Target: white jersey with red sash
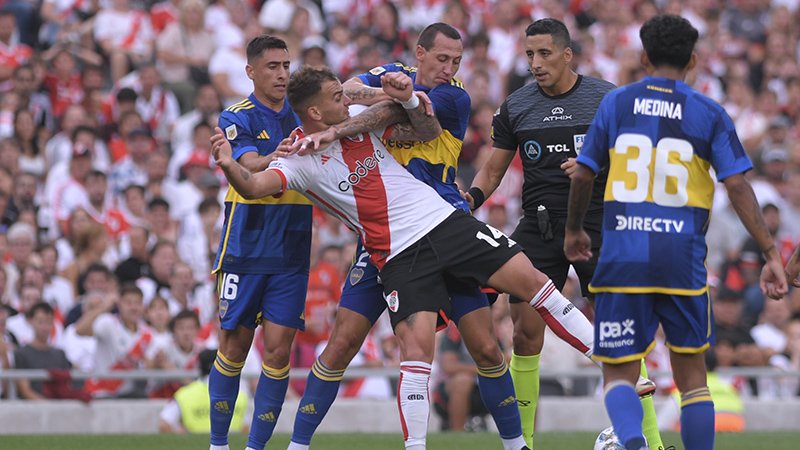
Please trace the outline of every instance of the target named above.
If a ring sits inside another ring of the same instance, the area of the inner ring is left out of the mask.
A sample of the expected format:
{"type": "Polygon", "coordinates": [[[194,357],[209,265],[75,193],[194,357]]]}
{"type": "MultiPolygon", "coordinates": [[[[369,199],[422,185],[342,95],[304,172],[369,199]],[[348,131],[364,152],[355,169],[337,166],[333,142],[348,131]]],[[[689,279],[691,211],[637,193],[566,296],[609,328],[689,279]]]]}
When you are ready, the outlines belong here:
{"type": "MultiPolygon", "coordinates": [[[[93,332],[97,342],[95,371],[102,372],[120,370],[129,370],[142,368],[145,356],[153,340],[153,335],[150,329],[144,324],[138,324],[136,332],[132,331],[125,327],[118,316],[107,313],[99,315],[93,325],[93,332]]],[[[124,393],[132,387],[132,381],[108,379],[99,380],[95,379],[88,379],[84,388],[95,397],[112,397],[124,393]]]]}

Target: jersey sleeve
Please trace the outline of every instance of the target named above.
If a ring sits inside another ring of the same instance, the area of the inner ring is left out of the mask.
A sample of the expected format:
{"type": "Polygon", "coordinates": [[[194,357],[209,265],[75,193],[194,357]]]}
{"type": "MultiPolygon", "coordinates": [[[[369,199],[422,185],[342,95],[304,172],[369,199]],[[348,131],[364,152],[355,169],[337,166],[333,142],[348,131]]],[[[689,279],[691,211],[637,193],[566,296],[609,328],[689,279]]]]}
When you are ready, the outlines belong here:
{"type": "Polygon", "coordinates": [[[238,160],[242,155],[248,152],[257,152],[256,139],[252,133],[244,116],[235,113],[231,111],[223,111],[219,118],[219,125],[232,147],[232,156],[234,160],[238,160]]]}
{"type": "Polygon", "coordinates": [[[496,148],[505,150],[516,151],[518,144],[517,140],[513,132],[513,128],[509,116],[507,102],[503,102],[501,106],[497,111],[493,117],[491,135],[494,142],[493,145],[496,148]]]}
{"type": "Polygon", "coordinates": [[[601,102],[599,107],[587,132],[582,149],[576,160],[577,162],[586,166],[595,173],[599,173],[602,169],[608,165],[609,143],[608,125],[609,117],[613,117],[613,95],[606,95],[601,102]]]}
{"type": "Polygon", "coordinates": [[[724,110],[720,109],[717,120],[715,121],[711,144],[711,163],[717,175],[718,181],[722,181],[730,176],[749,171],[753,168],[752,163],[746,153],[740,141],[736,132],[735,127],[730,117],[724,110]]]}
{"type": "Polygon", "coordinates": [[[400,71],[401,67],[396,64],[385,64],[387,65],[378,66],[357,76],[365,85],[372,87],[381,88],[381,77],[386,73],[400,71]]]}
{"type": "Polygon", "coordinates": [[[92,325],[92,329],[94,337],[99,340],[109,340],[113,337],[114,331],[114,317],[109,313],[103,313],[97,317],[92,325]]]}
{"type": "Polygon", "coordinates": [[[277,159],[271,162],[267,170],[274,171],[281,177],[282,183],[282,187],[281,194],[287,190],[294,190],[302,192],[308,189],[310,182],[314,176],[315,161],[314,156],[303,156],[293,155],[289,157],[277,159]]]}
{"type": "Polygon", "coordinates": [[[469,116],[471,109],[471,100],[467,92],[463,90],[450,85],[442,85],[429,91],[428,95],[433,105],[434,111],[442,129],[447,130],[456,138],[463,141],[465,136],[469,121],[469,116]]]}

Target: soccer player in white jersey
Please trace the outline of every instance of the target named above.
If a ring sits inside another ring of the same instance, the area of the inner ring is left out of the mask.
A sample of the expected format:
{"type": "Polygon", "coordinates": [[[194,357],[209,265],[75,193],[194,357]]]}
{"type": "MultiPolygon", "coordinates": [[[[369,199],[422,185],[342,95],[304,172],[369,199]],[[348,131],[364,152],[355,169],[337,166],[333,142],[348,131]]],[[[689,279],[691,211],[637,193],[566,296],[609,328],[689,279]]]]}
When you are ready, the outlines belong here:
{"type": "MultiPolygon", "coordinates": [[[[301,192],[360,234],[372,261],[380,270],[384,293],[395,333],[401,342],[402,362],[398,396],[406,449],[424,449],[429,411],[428,389],[438,311],[450,306],[445,277],[468,280],[525,298],[544,316],[549,316],[551,326],[569,329],[576,340],[592,346],[592,326],[584,316],[580,322],[565,320],[560,313],[571,305],[558,291],[547,277],[532,266],[519,247],[499,231],[456,209],[438,195],[432,188],[417,180],[388,153],[380,139],[433,139],[442,131],[433,116],[427,116],[417,97],[412,93],[413,86],[407,75],[399,73],[385,75],[383,89],[399,102],[409,115],[404,118],[413,125],[387,126],[403,118],[403,109],[368,109],[364,114],[374,113],[374,131],[349,138],[339,138],[347,132],[335,126],[347,119],[349,99],[344,95],[340,81],[328,70],[305,67],[294,73],[289,84],[289,100],[304,125],[293,137],[302,138],[294,145],[314,141],[305,134],[329,130],[335,139],[308,156],[295,155],[274,161],[266,171],[252,174],[232,159],[229,145],[219,129],[212,140],[215,159],[233,186],[244,196],[279,195],[289,189],[301,192]]],[[[520,435],[502,440],[506,450],[528,449],[520,435]]],[[[285,154],[289,153],[292,142],[286,138],[276,151],[285,154]]],[[[506,399],[513,404],[513,396],[506,399]]]]}

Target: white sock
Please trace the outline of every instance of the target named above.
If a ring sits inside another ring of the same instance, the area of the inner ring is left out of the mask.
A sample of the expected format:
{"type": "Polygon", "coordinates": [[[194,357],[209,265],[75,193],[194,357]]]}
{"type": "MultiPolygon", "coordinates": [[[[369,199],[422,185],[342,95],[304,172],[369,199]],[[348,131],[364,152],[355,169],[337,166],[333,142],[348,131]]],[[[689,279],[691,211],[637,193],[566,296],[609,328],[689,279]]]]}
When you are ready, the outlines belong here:
{"type": "Polygon", "coordinates": [[[398,390],[398,402],[400,410],[400,418],[404,436],[406,450],[424,450],[426,446],[426,440],[430,410],[429,397],[429,384],[431,365],[420,361],[405,361],[400,364],[400,378],[398,390]]]}
{"type": "Polygon", "coordinates": [[[530,302],[530,303],[542,317],[550,328],[563,340],[590,358],[593,351],[594,328],[590,321],[567,299],[557,290],[551,279],[548,281],[530,302]]]}
{"type": "Polygon", "coordinates": [[[520,450],[527,447],[527,445],[522,435],[511,439],[502,439],[504,450],[520,450]]]}
{"type": "Polygon", "coordinates": [[[287,446],[287,450],[309,450],[309,446],[307,445],[299,444],[292,441],[291,441],[288,447],[287,446]]]}
{"type": "Polygon", "coordinates": [[[210,445],[210,449],[208,450],[229,450],[229,446],[227,444],[225,445],[212,445],[214,444],[210,445]]]}

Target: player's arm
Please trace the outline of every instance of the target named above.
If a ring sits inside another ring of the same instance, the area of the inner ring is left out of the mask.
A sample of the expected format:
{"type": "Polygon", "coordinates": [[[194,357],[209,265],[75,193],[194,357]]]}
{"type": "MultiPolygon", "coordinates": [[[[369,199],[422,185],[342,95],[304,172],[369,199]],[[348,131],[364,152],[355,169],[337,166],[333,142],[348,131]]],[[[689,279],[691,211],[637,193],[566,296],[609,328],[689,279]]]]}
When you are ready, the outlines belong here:
{"type": "MultiPolygon", "coordinates": [[[[285,190],[285,184],[278,172],[270,170],[252,173],[240,163],[233,159],[231,146],[219,127],[215,127],[216,134],[211,137],[212,147],[212,153],[218,166],[222,169],[229,182],[240,195],[247,199],[255,199],[277,194],[285,190]]],[[[294,136],[283,140],[279,146],[288,146],[294,136]]]]}
{"type": "Polygon", "coordinates": [[[221,113],[219,120],[219,127],[224,130],[226,135],[230,142],[232,148],[233,156],[242,166],[254,173],[264,171],[276,157],[275,152],[265,156],[259,155],[255,139],[246,123],[242,122],[243,118],[235,113],[226,110],[221,113]]]}
{"type": "Polygon", "coordinates": [[[346,81],[343,85],[344,93],[354,103],[369,106],[374,105],[382,101],[391,100],[391,97],[381,88],[368,86],[357,76],[355,76],[346,81]]]}
{"type": "Polygon", "coordinates": [[[254,173],[264,171],[275,158],[276,156],[274,152],[268,155],[264,156],[259,155],[256,151],[252,151],[245,153],[238,159],[238,163],[248,170],[254,173]]]}
{"type": "Polygon", "coordinates": [[[781,299],[788,291],[787,281],[780,254],[775,245],[772,237],[765,223],[757,200],[751,186],[742,173],[728,176],[723,181],[726,187],[731,204],[748,232],[758,244],[764,255],[766,262],[762,272],[760,284],[763,292],[773,299],[781,299]]]}
{"type": "Polygon", "coordinates": [[[507,170],[515,155],[514,151],[493,147],[491,155],[475,176],[473,180],[472,185],[468,191],[464,193],[465,198],[472,210],[479,208],[486,198],[490,197],[500,184],[507,170]]]}
{"type": "Polygon", "coordinates": [[[407,122],[397,124],[392,130],[389,139],[404,141],[417,140],[426,142],[436,138],[443,132],[436,115],[429,114],[426,105],[431,103],[426,94],[413,91],[413,82],[409,76],[402,72],[392,72],[386,74],[381,78],[382,90],[394,100],[400,104],[407,115],[407,122]]]}
{"type": "Polygon", "coordinates": [[[787,278],[787,281],[792,283],[796,287],[800,287],[800,280],[798,280],[798,275],[800,275],[800,244],[795,249],[786,265],[785,270],[787,278]]]}
{"type": "Polygon", "coordinates": [[[568,214],[565,227],[564,253],[569,261],[584,261],[591,258],[591,240],[583,229],[583,223],[586,212],[591,201],[593,184],[596,174],[588,167],[579,163],[572,174],[568,202],[568,214]]]}

